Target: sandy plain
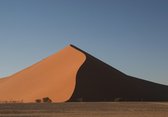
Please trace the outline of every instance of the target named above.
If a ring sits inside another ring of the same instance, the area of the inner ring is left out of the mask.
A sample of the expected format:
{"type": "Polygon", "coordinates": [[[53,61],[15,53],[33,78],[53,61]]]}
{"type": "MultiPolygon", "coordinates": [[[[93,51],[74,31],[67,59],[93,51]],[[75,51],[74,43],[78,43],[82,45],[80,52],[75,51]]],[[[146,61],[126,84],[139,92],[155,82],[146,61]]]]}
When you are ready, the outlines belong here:
{"type": "Polygon", "coordinates": [[[168,117],[168,102],[69,102],[65,103],[43,103],[37,104],[38,103],[34,103],[23,104],[25,103],[19,104],[0,104],[0,117],[168,117]]]}

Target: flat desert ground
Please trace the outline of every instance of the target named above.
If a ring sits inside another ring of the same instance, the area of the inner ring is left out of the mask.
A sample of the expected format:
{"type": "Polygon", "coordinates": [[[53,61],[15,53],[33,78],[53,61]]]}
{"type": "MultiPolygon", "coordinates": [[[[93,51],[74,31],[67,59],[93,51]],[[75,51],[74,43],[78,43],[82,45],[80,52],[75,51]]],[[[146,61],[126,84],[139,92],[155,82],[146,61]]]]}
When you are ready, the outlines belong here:
{"type": "Polygon", "coordinates": [[[0,104],[0,117],[168,117],[168,103],[164,102],[70,102],[66,103],[45,103],[35,104],[31,103],[27,104],[0,104]]]}

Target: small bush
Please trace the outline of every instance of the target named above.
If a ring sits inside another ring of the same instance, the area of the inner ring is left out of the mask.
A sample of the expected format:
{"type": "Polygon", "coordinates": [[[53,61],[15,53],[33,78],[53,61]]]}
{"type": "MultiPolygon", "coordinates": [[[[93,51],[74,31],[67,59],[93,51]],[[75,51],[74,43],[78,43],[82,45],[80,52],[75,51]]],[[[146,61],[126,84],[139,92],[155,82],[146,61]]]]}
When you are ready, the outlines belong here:
{"type": "Polygon", "coordinates": [[[35,102],[37,103],[41,103],[41,99],[36,99],[35,102]]]}
{"type": "Polygon", "coordinates": [[[117,102],[122,101],[122,98],[116,98],[115,97],[114,102],[117,102]]]}
{"type": "Polygon", "coordinates": [[[49,97],[45,97],[44,99],[43,97],[43,102],[46,103],[51,103],[52,101],[49,97]]]}

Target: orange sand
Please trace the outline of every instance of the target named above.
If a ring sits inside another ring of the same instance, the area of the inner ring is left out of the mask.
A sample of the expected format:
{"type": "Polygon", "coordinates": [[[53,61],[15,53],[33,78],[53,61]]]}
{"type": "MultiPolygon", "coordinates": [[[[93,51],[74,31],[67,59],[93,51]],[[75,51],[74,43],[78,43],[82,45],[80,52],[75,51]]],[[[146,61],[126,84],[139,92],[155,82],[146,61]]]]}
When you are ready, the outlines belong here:
{"type": "Polygon", "coordinates": [[[74,90],[76,81],[76,76],[77,72],[80,67],[84,62],[86,60],[86,56],[81,52],[74,48],[70,46],[67,46],[67,47],[55,54],[27,68],[11,76],[6,78],[0,79],[0,101],[18,101],[29,102],[33,102],[37,99],[41,99],[45,97],[49,97],[53,102],[63,102],[68,100],[71,96],[74,90]]]}

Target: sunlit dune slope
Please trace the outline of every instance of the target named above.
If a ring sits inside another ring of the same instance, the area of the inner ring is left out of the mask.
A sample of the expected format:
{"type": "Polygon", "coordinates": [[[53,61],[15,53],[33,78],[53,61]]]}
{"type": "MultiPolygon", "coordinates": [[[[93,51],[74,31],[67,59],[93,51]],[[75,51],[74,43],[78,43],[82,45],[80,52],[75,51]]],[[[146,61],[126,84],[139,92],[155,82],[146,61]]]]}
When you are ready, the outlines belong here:
{"type": "Polygon", "coordinates": [[[75,87],[76,79],[76,75],[78,70],[85,60],[86,59],[85,55],[81,52],[74,48],[69,45],[62,50],[55,54],[50,56],[47,58],[27,68],[11,76],[6,78],[0,79],[0,101],[18,101],[29,102],[33,102],[37,99],[41,99],[45,97],[49,97],[53,102],[62,102],[66,101],[70,98],[73,93],[75,87]]]}

